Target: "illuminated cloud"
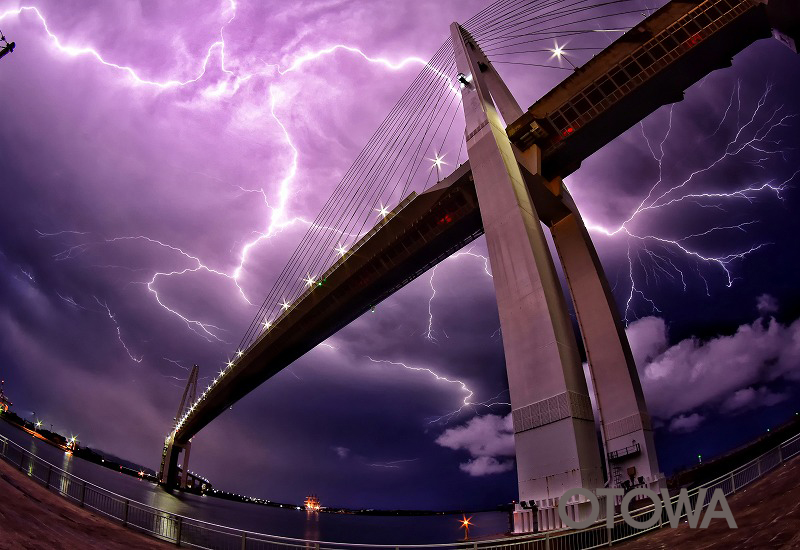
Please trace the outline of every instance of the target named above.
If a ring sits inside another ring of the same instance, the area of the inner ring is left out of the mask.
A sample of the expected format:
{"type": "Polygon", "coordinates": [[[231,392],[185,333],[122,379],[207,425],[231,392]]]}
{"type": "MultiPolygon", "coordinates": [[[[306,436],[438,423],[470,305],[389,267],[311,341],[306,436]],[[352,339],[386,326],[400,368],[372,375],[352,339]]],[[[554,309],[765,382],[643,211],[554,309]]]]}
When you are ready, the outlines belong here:
{"type": "Polygon", "coordinates": [[[514,460],[508,457],[513,457],[515,453],[514,439],[511,415],[501,416],[491,414],[472,418],[462,426],[447,429],[435,441],[438,445],[458,451],[467,451],[471,457],[468,461],[460,464],[458,468],[472,476],[482,476],[510,471],[514,466],[514,460]]]}

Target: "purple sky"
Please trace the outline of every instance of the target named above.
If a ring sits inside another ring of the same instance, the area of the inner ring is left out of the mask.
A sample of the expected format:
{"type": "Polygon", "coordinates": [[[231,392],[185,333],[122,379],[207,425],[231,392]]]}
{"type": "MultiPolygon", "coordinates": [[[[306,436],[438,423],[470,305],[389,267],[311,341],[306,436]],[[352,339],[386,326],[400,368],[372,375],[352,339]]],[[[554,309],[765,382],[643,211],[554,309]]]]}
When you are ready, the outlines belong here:
{"type": "MultiPolygon", "coordinates": [[[[244,299],[259,304],[320,208],[379,123],[422,67],[417,58],[428,59],[448,35],[450,22],[466,20],[485,6],[484,1],[326,1],[299,3],[126,1],[116,3],[36,0],[35,5],[0,1],[0,28],[18,49],[0,61],[3,100],[0,106],[0,371],[18,414],[78,435],[81,442],[156,468],[190,365],[200,364],[202,377],[212,377],[231,354],[257,309],[244,299]]],[[[685,102],[661,109],[591,158],[566,181],[591,227],[620,308],[624,311],[651,412],[657,419],[659,453],[665,471],[745,441],[794,411],[800,379],[800,294],[797,287],[797,193],[800,59],[773,40],[758,43],[687,92],[685,102]]],[[[352,506],[447,507],[493,505],[517,497],[507,406],[473,404],[507,401],[501,339],[483,238],[417,280],[246,397],[195,438],[191,466],[223,489],[279,500],[299,501],[313,491],[327,504],[352,506]]],[[[528,106],[568,72],[498,64],[522,106],[528,106]]],[[[451,170],[457,154],[456,148],[443,150],[451,170]]],[[[587,60],[589,53],[574,53],[575,63],[587,60]]]]}

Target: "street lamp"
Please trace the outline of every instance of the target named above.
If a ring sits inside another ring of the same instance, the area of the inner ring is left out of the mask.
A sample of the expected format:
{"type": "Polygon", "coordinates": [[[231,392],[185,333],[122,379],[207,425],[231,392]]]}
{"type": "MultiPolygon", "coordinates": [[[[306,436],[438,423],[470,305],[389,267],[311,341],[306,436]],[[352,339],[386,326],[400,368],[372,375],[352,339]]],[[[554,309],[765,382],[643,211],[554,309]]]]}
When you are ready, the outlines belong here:
{"type": "Polygon", "coordinates": [[[469,532],[469,527],[474,524],[471,523],[472,515],[470,518],[466,518],[465,514],[462,514],[462,519],[458,520],[461,523],[460,528],[461,528],[465,529],[465,535],[464,540],[468,540],[469,532]]]}

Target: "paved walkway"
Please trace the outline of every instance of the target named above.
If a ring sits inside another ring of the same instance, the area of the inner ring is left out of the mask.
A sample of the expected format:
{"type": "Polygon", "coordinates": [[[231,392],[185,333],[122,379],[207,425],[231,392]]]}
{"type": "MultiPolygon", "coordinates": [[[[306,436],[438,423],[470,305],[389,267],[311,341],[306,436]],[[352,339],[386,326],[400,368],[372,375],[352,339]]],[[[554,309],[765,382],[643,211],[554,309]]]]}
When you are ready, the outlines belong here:
{"type": "Polygon", "coordinates": [[[74,505],[30,479],[0,458],[0,550],[100,549],[119,550],[135,548],[159,550],[175,547],[123,527],[119,524],[74,505]]]}
{"type": "Polygon", "coordinates": [[[728,497],[728,502],[738,526],[736,530],[729,529],[724,519],[713,519],[707,529],[690,529],[686,523],[675,529],[665,528],[627,543],[613,546],[625,550],[655,550],[678,549],[705,550],[749,550],[758,549],[787,550],[800,548],[800,458],[796,457],[760,480],[748,486],[742,491],[728,497]]]}

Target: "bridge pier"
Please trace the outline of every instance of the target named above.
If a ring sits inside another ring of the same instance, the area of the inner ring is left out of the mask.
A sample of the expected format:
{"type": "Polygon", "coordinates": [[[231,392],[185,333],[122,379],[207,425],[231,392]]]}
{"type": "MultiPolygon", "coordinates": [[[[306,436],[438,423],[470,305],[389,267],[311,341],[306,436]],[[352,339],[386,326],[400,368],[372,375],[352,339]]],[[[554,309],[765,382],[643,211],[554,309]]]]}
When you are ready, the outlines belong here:
{"type": "Polygon", "coordinates": [[[178,445],[173,441],[169,441],[165,445],[162,457],[161,468],[159,474],[159,483],[168,488],[174,488],[178,487],[183,488],[187,487],[188,464],[190,444],[182,445],[178,445]],[[185,449],[182,473],[183,474],[179,475],[178,461],[181,451],[185,449]]]}
{"type": "MultiPolygon", "coordinates": [[[[478,58],[477,46],[465,42],[465,31],[455,22],[451,27],[458,69],[462,76],[462,95],[466,121],[467,150],[473,175],[491,263],[502,332],[514,426],[520,501],[536,501],[540,509],[557,501],[567,490],[580,487],[594,490],[604,485],[592,411],[577,344],[563,293],[541,223],[511,144],[495,107],[510,113],[519,110],[510,94],[500,93],[494,99],[482,73],[493,71],[488,62],[478,58]]],[[[516,531],[533,524],[532,509],[520,509],[515,514],[516,531]]],[[[574,517],[581,520],[588,505],[584,501],[573,504],[574,517]]]]}
{"type": "Polygon", "coordinates": [[[180,486],[182,489],[186,489],[188,487],[189,471],[189,459],[191,448],[191,442],[189,442],[184,445],[183,450],[183,463],[181,475],[180,486]]]}
{"type": "Polygon", "coordinates": [[[659,491],[663,476],[659,470],[654,444],[652,426],[645,402],[640,381],[627,337],[609,285],[598,256],[587,230],[575,205],[567,191],[562,187],[562,198],[572,212],[551,226],[551,233],[562,264],[580,328],[595,396],[604,446],[607,471],[613,487],[625,482],[631,485],[643,485],[659,491]]]}

